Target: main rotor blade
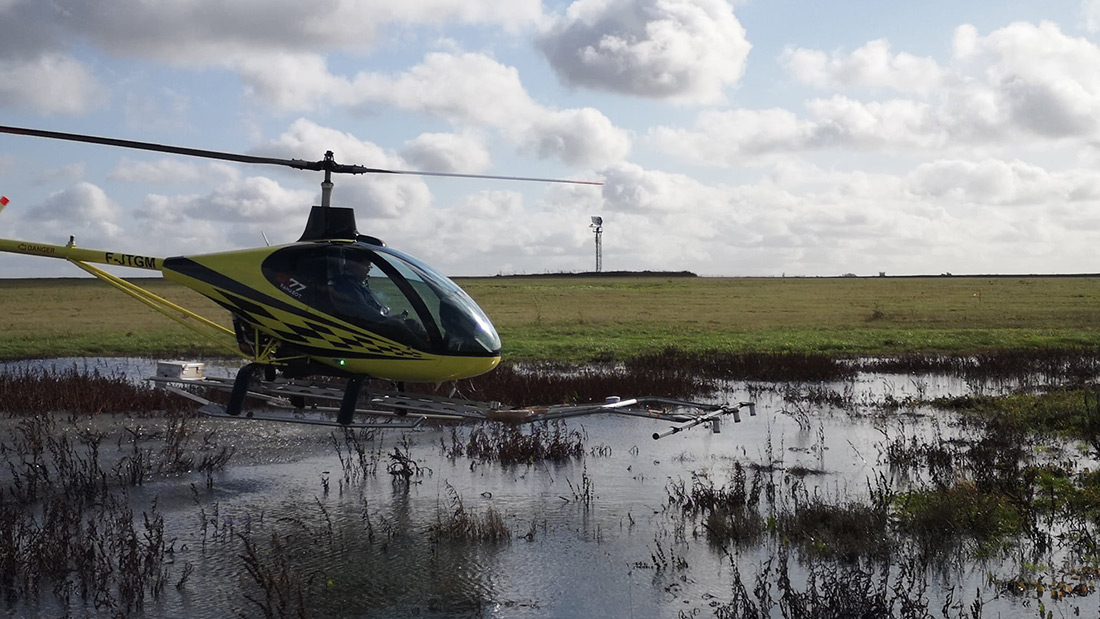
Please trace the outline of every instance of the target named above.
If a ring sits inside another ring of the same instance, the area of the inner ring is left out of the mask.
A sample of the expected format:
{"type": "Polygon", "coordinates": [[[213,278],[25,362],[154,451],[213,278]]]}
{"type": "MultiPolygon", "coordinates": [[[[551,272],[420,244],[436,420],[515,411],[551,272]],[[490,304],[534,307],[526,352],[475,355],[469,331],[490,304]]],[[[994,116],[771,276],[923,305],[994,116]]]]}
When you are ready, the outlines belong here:
{"type": "Polygon", "coordinates": [[[265,157],[198,149],[121,139],[0,125],[0,133],[38,137],[104,145],[212,159],[254,164],[278,165],[305,170],[352,174],[386,174],[522,181],[590,185],[602,185],[602,182],[543,178],[487,175],[371,168],[357,165],[336,163],[331,152],[326,153],[325,158],[318,161],[311,161],[265,157]]]}
{"type": "Polygon", "coordinates": [[[324,170],[323,162],[316,162],[255,156],[181,147],[121,139],[7,126],[0,126],[0,133],[5,133],[104,145],[214,159],[257,164],[281,165],[299,169],[314,170],[324,170]]]}
{"type": "Polygon", "coordinates": [[[603,186],[603,182],[593,181],[587,181],[564,179],[486,175],[457,173],[417,171],[391,170],[376,170],[367,170],[376,173],[384,173],[406,175],[412,175],[477,179],[506,180],[538,182],[588,185],[603,186]]]}

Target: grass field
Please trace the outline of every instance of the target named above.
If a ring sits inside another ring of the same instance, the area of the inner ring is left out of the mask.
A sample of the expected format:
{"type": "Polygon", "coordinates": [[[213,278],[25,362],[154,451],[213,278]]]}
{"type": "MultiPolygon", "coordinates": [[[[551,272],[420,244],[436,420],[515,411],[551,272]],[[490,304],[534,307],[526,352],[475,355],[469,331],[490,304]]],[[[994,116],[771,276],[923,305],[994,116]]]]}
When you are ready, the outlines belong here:
{"type": "MultiPolygon", "coordinates": [[[[594,277],[512,277],[458,279],[489,315],[502,335],[506,359],[555,359],[576,361],[623,358],[673,345],[690,350],[716,349],[739,352],[817,352],[841,354],[890,354],[916,352],[970,352],[983,350],[1100,347],[1100,277],[768,278],[594,277]]],[[[189,331],[99,281],[82,279],[0,280],[0,358],[82,355],[165,355],[222,352],[189,331]]],[[[138,282],[165,297],[229,326],[228,314],[212,302],[180,286],[158,279],[143,279],[138,282]]]]}

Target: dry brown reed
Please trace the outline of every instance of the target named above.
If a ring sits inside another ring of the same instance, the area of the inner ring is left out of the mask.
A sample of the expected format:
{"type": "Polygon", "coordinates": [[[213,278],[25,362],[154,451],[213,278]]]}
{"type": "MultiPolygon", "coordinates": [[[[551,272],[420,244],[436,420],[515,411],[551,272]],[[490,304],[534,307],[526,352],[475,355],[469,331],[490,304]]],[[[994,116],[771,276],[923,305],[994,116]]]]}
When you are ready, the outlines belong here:
{"type": "Polygon", "coordinates": [[[478,541],[496,543],[508,542],[513,536],[500,513],[490,506],[482,514],[472,513],[466,509],[456,489],[449,483],[444,483],[447,496],[447,508],[437,507],[436,520],[429,528],[432,539],[438,541],[478,541]]]}
{"type": "Polygon", "coordinates": [[[346,428],[339,431],[335,431],[330,434],[331,441],[340,462],[342,471],[341,488],[369,477],[375,477],[382,452],[382,442],[377,440],[378,435],[374,429],[365,429],[355,430],[346,428]]]}
{"type": "Polygon", "coordinates": [[[1076,383],[1092,380],[1100,373],[1100,351],[1092,349],[1039,349],[1035,350],[1019,350],[983,351],[970,354],[911,354],[860,359],[856,367],[863,371],[897,374],[944,374],[979,380],[1008,379],[1024,381],[1030,384],[1039,384],[1063,382],[1076,383]]]}
{"type": "Polygon", "coordinates": [[[419,462],[411,456],[408,436],[403,436],[400,443],[394,447],[389,456],[390,461],[387,467],[387,471],[396,485],[409,485],[413,479],[418,479],[426,474],[430,475],[432,471],[429,467],[421,466],[419,462]]]}
{"type": "Polygon", "coordinates": [[[833,619],[837,617],[920,619],[939,617],[946,619],[977,619],[981,617],[985,604],[979,592],[968,603],[954,587],[948,588],[942,598],[931,600],[929,575],[919,558],[910,553],[898,557],[893,565],[865,565],[857,563],[837,563],[831,560],[813,559],[791,570],[792,546],[781,540],[774,555],[761,565],[751,583],[751,590],[746,585],[736,556],[730,555],[733,577],[731,601],[714,607],[714,616],[719,619],[765,619],[771,617],[807,619],[833,619]]]}
{"type": "Polygon", "coordinates": [[[472,399],[504,402],[517,407],[540,405],[602,401],[610,395],[659,395],[667,397],[686,398],[713,390],[713,385],[703,377],[696,376],[686,369],[656,366],[648,367],[630,364],[624,366],[582,365],[564,363],[542,362],[518,364],[505,361],[493,372],[458,383],[459,391],[472,399]]]}
{"type": "Polygon", "coordinates": [[[136,384],[119,375],[106,376],[94,369],[90,373],[74,367],[62,370],[51,370],[40,368],[11,368],[0,370],[0,412],[12,414],[36,414],[45,411],[95,414],[106,413],[180,412],[193,409],[193,404],[184,398],[144,384],[136,384]]]}
{"type": "Polygon", "coordinates": [[[701,518],[701,525],[705,529],[708,540],[716,545],[723,546],[731,542],[736,545],[741,545],[756,542],[765,531],[765,521],[759,510],[761,494],[764,490],[769,478],[763,469],[754,470],[752,483],[747,485],[746,472],[740,463],[734,462],[728,483],[718,487],[708,476],[695,474],[689,487],[681,480],[671,480],[666,487],[667,501],[670,506],[678,508],[683,514],[701,518]]]}
{"type": "Polygon", "coordinates": [[[743,353],[715,350],[692,352],[674,347],[670,347],[658,352],[634,357],[626,362],[627,368],[636,373],[644,375],[679,374],[700,378],[728,380],[783,381],[828,381],[844,379],[853,375],[854,371],[844,359],[833,355],[805,353],[743,353]]]}
{"type": "Polygon", "coordinates": [[[272,533],[267,548],[260,548],[250,535],[239,534],[244,546],[244,552],[241,556],[246,571],[259,593],[246,593],[245,598],[267,619],[294,617],[304,619],[310,616],[308,592],[313,582],[313,576],[304,576],[293,566],[294,562],[289,549],[277,533],[272,533]]]}
{"type": "Polygon", "coordinates": [[[585,436],[582,431],[569,428],[562,420],[520,426],[496,423],[483,423],[466,430],[452,428],[449,446],[444,443],[443,450],[449,458],[466,457],[478,462],[498,462],[505,465],[528,464],[542,461],[561,462],[582,457],[585,452],[584,444],[585,436]]]}
{"type": "Polygon", "coordinates": [[[0,440],[0,540],[0,589],[9,607],[34,607],[43,594],[52,593],[61,608],[89,608],[99,613],[122,617],[141,611],[147,601],[159,599],[172,576],[167,559],[173,545],[154,500],[150,507],[136,514],[126,487],[140,484],[156,476],[174,476],[193,469],[209,474],[227,464],[233,450],[219,445],[214,434],[204,435],[200,445],[192,426],[183,418],[169,419],[163,429],[128,428],[120,434],[113,454],[105,440],[107,434],[47,415],[21,416],[14,422],[12,434],[0,440]],[[113,459],[114,467],[104,462],[113,459]]]}

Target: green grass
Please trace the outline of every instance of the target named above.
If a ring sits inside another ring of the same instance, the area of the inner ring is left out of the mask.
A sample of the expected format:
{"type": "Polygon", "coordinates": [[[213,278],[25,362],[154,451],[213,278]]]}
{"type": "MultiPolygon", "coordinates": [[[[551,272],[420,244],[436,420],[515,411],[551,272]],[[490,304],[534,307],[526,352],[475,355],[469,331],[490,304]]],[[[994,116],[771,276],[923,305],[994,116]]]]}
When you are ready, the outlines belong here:
{"type": "MultiPolygon", "coordinates": [[[[502,335],[506,359],[553,359],[577,361],[622,358],[675,346],[691,351],[715,349],[739,352],[784,352],[844,354],[881,354],[1100,347],[1100,277],[975,278],[965,277],[892,278],[841,278],[517,277],[513,278],[465,278],[457,280],[486,311],[502,335]]],[[[66,355],[157,355],[202,351],[218,355],[222,350],[99,281],[78,279],[53,280],[0,280],[0,358],[66,355]]],[[[209,300],[173,283],[155,279],[140,281],[155,292],[228,326],[228,314],[209,300]]]]}
{"type": "Polygon", "coordinates": [[[930,403],[940,408],[962,412],[988,419],[999,418],[1002,422],[1015,424],[1032,432],[1060,435],[1069,438],[1093,443],[1100,448],[1100,394],[1095,387],[1074,386],[1057,388],[1037,393],[1025,392],[1002,395],[968,395],[950,398],[936,398],[930,403]]]}
{"type": "Polygon", "coordinates": [[[718,349],[745,352],[815,352],[835,354],[874,354],[1089,347],[1100,345],[1100,278],[1081,277],[1015,278],[605,278],[469,278],[460,282],[491,316],[505,342],[506,356],[517,358],[553,358],[577,360],[624,357],[673,345],[689,350],[718,349]]]}
{"type": "MultiPolygon", "coordinates": [[[[154,356],[189,353],[222,354],[223,349],[208,343],[187,329],[104,283],[90,279],[29,279],[25,280],[0,280],[0,358],[113,355],[154,356]]],[[[226,326],[230,325],[228,313],[200,295],[174,283],[159,279],[134,280],[155,293],[216,320],[226,326]]]]}
{"type": "Polygon", "coordinates": [[[911,491],[896,499],[895,514],[901,530],[924,538],[935,544],[943,544],[957,536],[969,536],[979,544],[979,548],[988,551],[1005,540],[1020,535],[1026,525],[1025,514],[1021,513],[1021,508],[1002,493],[985,491],[968,482],[962,481],[947,488],[911,491]]]}

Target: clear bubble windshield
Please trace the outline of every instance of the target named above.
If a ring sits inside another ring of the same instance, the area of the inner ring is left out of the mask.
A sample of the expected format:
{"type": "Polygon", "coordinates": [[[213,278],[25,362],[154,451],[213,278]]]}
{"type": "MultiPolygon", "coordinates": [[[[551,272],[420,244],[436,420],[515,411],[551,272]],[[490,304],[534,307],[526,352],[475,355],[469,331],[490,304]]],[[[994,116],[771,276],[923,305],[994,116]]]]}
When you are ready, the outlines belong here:
{"type": "Polygon", "coordinates": [[[500,338],[486,315],[467,293],[451,280],[420,261],[390,248],[372,247],[379,257],[390,263],[412,287],[423,301],[440,331],[446,351],[473,354],[499,354],[501,347],[500,338]]]}
{"type": "Polygon", "coordinates": [[[501,345],[498,334],[484,313],[468,295],[452,281],[416,259],[388,248],[359,242],[343,244],[299,244],[276,251],[264,261],[263,271],[268,280],[285,294],[321,311],[417,349],[443,354],[482,356],[499,356],[501,345]]]}

